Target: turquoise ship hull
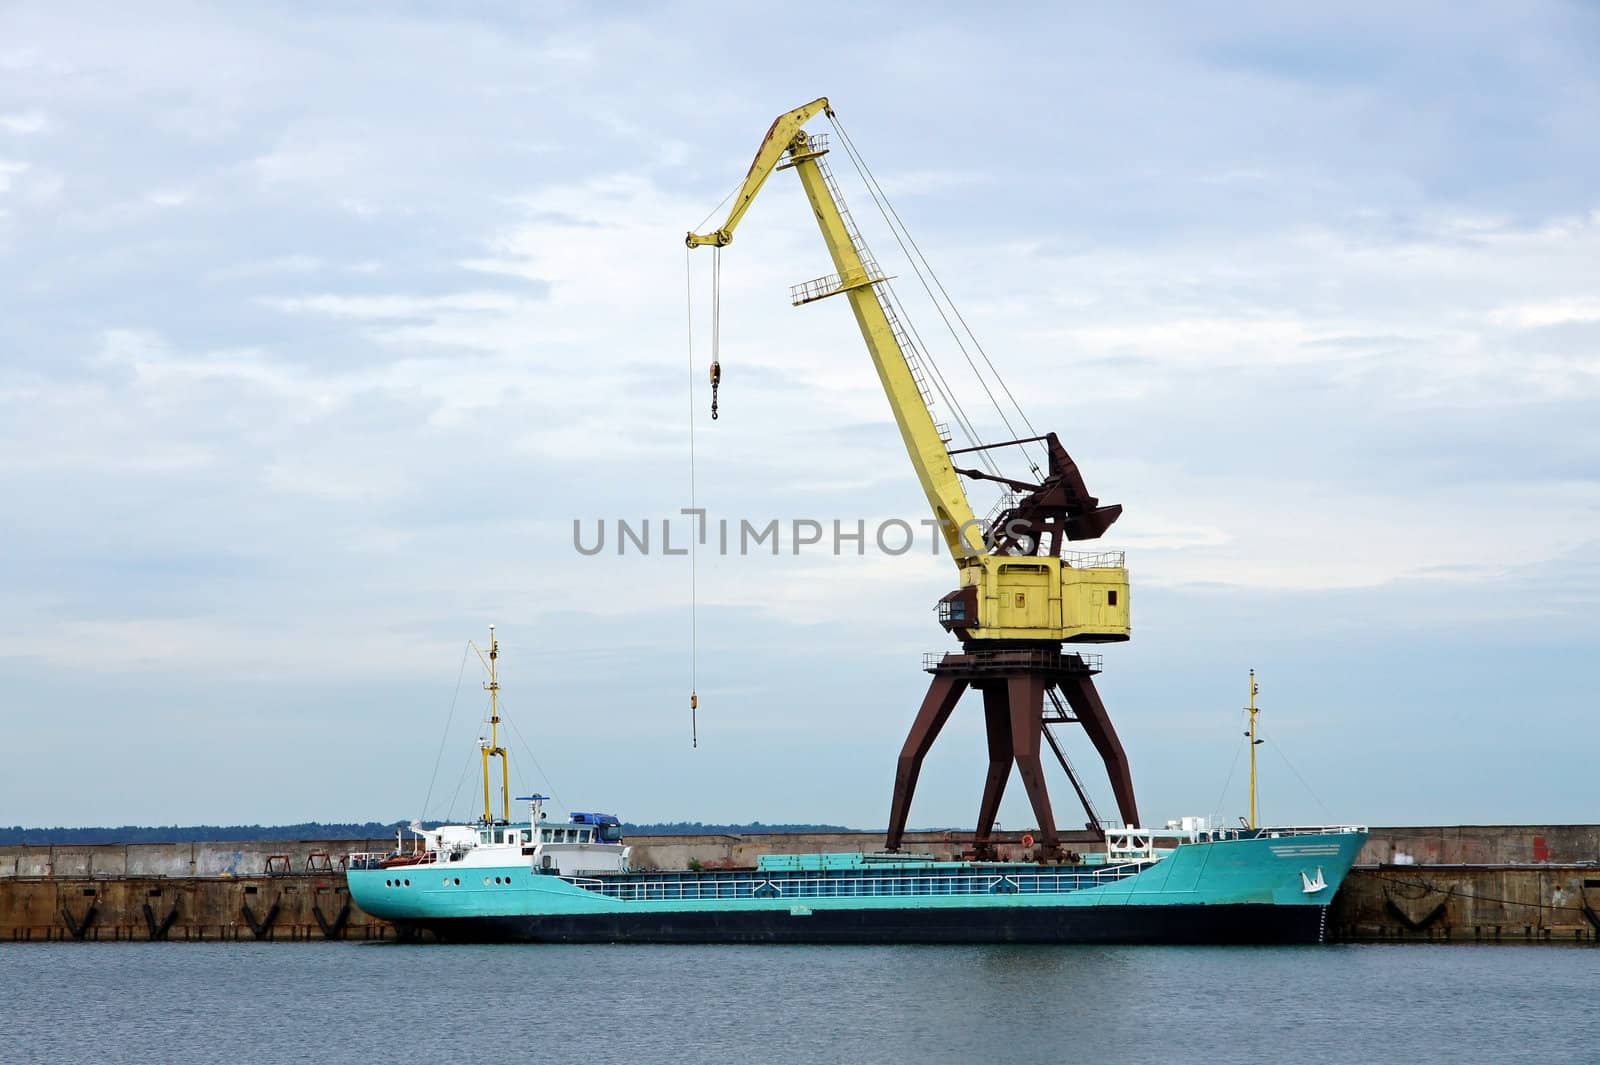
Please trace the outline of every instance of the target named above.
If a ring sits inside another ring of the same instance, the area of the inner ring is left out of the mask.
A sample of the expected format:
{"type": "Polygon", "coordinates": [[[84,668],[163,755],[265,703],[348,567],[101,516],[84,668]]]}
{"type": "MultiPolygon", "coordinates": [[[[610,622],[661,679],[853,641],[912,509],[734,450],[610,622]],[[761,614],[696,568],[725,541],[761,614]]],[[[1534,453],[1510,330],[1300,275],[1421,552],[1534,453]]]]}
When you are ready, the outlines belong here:
{"type": "Polygon", "coordinates": [[[352,898],[364,911],[395,923],[403,934],[427,933],[443,941],[838,943],[908,942],[1211,943],[1322,942],[1326,934],[1326,910],[1366,838],[1362,830],[1263,832],[1182,844],[1153,862],[1073,866],[866,859],[859,855],[772,856],[752,871],[622,873],[591,877],[553,875],[522,864],[497,867],[435,863],[393,868],[352,868],[347,874],[352,898]]]}

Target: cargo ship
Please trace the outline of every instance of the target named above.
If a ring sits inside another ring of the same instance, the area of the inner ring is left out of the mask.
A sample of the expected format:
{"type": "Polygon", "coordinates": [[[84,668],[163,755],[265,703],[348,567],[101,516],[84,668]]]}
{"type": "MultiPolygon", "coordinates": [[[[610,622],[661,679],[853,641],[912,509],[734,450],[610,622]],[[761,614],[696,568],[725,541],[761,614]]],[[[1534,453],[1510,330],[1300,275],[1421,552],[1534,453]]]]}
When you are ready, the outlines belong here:
{"type": "Polygon", "coordinates": [[[563,943],[1121,943],[1156,944],[1321,943],[1326,937],[1328,907],[1367,836],[1365,827],[1217,828],[1190,817],[1158,829],[1106,829],[1104,850],[1057,863],[947,860],[901,853],[764,855],[753,870],[637,870],[617,816],[574,811],[564,823],[551,824],[543,795],[526,796],[528,820],[511,821],[505,755],[498,743],[497,646],[490,631],[491,734],[482,742],[485,815],[476,823],[427,828],[414,821],[412,849],[348,855],[347,876],[351,899],[367,913],[394,923],[403,936],[426,933],[437,940],[563,943]],[[502,816],[492,817],[489,764],[501,759],[502,816]]]}
{"type": "Polygon", "coordinates": [[[755,870],[651,871],[628,868],[629,847],[619,838],[606,839],[616,820],[580,812],[557,828],[544,823],[540,797],[531,797],[529,822],[428,829],[416,861],[391,865],[392,856],[352,854],[347,875],[352,899],[365,911],[394,923],[403,935],[426,932],[438,940],[564,943],[1125,943],[1154,944],[1319,943],[1325,941],[1328,906],[1366,837],[1364,827],[1166,831],[1109,830],[1106,853],[1082,855],[1078,864],[948,861],[905,855],[830,854],[761,856],[755,870]]]}

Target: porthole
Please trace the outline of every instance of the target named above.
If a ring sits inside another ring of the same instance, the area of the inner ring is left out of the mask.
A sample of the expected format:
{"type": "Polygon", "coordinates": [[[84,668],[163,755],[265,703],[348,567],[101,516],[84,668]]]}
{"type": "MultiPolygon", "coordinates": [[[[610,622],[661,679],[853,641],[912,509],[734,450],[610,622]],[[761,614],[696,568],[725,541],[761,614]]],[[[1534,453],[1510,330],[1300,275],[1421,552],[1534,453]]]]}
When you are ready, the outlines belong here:
{"type": "Polygon", "coordinates": [[[455,886],[459,886],[460,884],[460,879],[455,877],[454,882],[455,886]]]}
{"type": "Polygon", "coordinates": [[[489,886],[491,883],[491,878],[487,876],[483,878],[483,882],[485,886],[489,886]]]}
{"type": "Polygon", "coordinates": [[[404,880],[404,885],[408,887],[410,886],[410,882],[408,878],[404,880]]]}
{"type": "Polygon", "coordinates": [[[442,886],[450,886],[450,878],[447,877],[442,879],[442,886]]]}
{"type": "Polygon", "coordinates": [[[386,878],[385,883],[386,887],[392,886],[392,882],[386,878]]]}

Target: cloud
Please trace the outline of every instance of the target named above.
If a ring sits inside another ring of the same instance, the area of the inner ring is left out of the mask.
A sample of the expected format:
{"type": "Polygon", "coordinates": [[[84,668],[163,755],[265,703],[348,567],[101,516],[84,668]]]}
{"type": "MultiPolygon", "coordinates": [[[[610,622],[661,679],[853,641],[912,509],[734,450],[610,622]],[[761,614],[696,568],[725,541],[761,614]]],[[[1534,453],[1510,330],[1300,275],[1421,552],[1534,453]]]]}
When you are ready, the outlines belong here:
{"type": "Polygon", "coordinates": [[[29,111],[20,113],[0,114],[0,131],[20,136],[29,136],[47,132],[53,128],[53,122],[41,111],[29,111]]]}
{"type": "MultiPolygon", "coordinates": [[[[1426,662],[1432,683],[1461,671],[1446,645],[1550,641],[1592,658],[1600,323],[1600,207],[1594,191],[1592,16],[1561,7],[1432,16],[1374,7],[1318,12],[1047,11],[1018,23],[948,9],[914,21],[871,7],[828,52],[763,49],[777,23],[701,25],[683,12],[323,13],[293,20],[250,5],[171,19],[19,8],[0,51],[0,320],[0,580],[0,675],[26,723],[84,704],[103,764],[156,728],[178,736],[202,718],[239,752],[235,774],[295,763],[333,714],[422,773],[462,640],[492,617],[518,650],[529,712],[574,772],[614,781],[630,817],[656,816],[660,793],[628,782],[673,778],[681,815],[881,821],[888,766],[924,685],[919,653],[948,643],[930,610],[957,575],[944,557],[697,557],[701,678],[712,734],[762,786],[732,797],[674,746],[691,667],[685,560],[580,557],[570,548],[571,519],[663,518],[689,502],[689,413],[694,412],[696,501],[731,519],[919,520],[927,506],[844,300],[792,308],[787,287],[834,270],[797,181],[776,174],[721,257],[721,419],[709,422],[710,251],[685,256],[682,236],[742,176],[766,123],[823,83],[894,203],[1035,426],[1059,431],[1097,495],[1127,507],[1105,546],[1129,549],[1137,638],[1108,652],[1105,685],[1165,807],[1214,790],[1188,708],[1234,699],[1233,662],[1248,652],[1332,722],[1341,654],[1426,662]],[[861,779],[824,799],[771,787],[799,758],[810,772],[848,763],[861,779]],[[722,56],[716,68],[662,80],[661,55],[722,56]],[[209,686],[224,677],[252,714],[217,719],[209,686]],[[603,762],[590,749],[596,712],[610,723],[603,762]],[[65,631],[98,646],[88,665],[65,631]]],[[[929,352],[986,438],[1009,435],[958,350],[839,152],[834,172],[929,352]]],[[[953,726],[916,817],[965,824],[981,737],[970,714],[953,726]]],[[[415,801],[398,771],[374,783],[329,771],[302,799],[320,816],[389,815],[415,801]]],[[[1503,797],[1453,791],[1462,764],[1499,764],[1499,748],[1468,747],[1447,767],[1416,758],[1406,773],[1465,817],[1498,817],[1503,797]]],[[[49,777],[22,768],[0,790],[17,819],[103,816],[103,794],[65,810],[49,777]]],[[[1495,723],[1497,699],[1419,684],[1408,720],[1495,723]]],[[[1362,810],[1376,778],[1360,750],[1343,749],[1330,804],[1362,810]]],[[[135,818],[192,818],[159,753],[135,818]]],[[[1538,679],[1551,707],[1582,682],[1557,660],[1538,679]]],[[[239,796],[238,820],[279,818],[272,796],[239,796]]],[[[47,736],[26,724],[17,750],[43,749],[47,736]]],[[[1540,816],[1581,816],[1553,800],[1540,816]]]]}
{"type": "Polygon", "coordinates": [[[20,161],[10,160],[0,160],[0,195],[9,191],[16,177],[29,169],[29,164],[20,161]]]}
{"type": "Polygon", "coordinates": [[[263,298],[264,304],[285,312],[321,314],[342,318],[383,321],[428,319],[437,317],[441,312],[465,312],[471,314],[511,311],[523,305],[524,298],[508,292],[464,292],[438,296],[415,297],[396,295],[364,296],[347,296],[332,294],[304,297],[263,298]]]}

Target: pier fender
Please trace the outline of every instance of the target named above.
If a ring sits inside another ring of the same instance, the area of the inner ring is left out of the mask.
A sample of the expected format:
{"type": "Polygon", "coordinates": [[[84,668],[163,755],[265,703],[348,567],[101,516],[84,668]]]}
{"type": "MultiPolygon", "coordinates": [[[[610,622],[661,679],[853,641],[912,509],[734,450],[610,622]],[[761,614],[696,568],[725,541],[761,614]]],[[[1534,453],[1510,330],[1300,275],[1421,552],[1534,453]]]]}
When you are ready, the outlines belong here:
{"type": "Polygon", "coordinates": [[[1600,880],[1594,880],[1585,878],[1578,886],[1577,895],[1578,907],[1584,918],[1599,935],[1600,933],[1600,912],[1597,912],[1597,902],[1600,902],[1600,880]]]}
{"type": "Polygon", "coordinates": [[[146,923],[149,941],[163,941],[167,939],[168,935],[178,916],[178,907],[175,899],[165,917],[158,921],[152,908],[148,902],[143,904],[142,911],[146,923]]]}
{"type": "Polygon", "coordinates": [[[340,939],[346,928],[351,910],[350,898],[346,896],[340,909],[331,922],[326,918],[317,902],[313,900],[312,913],[325,939],[334,940],[340,939]]]}
{"type": "Polygon", "coordinates": [[[269,936],[280,909],[279,900],[274,900],[262,918],[258,920],[248,902],[242,902],[241,907],[241,913],[256,939],[261,940],[269,936]]]}
{"type": "Polygon", "coordinates": [[[1421,893],[1413,898],[1397,897],[1397,893],[1384,888],[1385,911],[1409,931],[1423,931],[1438,921],[1445,915],[1449,897],[1449,892],[1442,892],[1430,885],[1406,885],[1421,893]]]}
{"type": "Polygon", "coordinates": [[[98,914],[97,904],[93,902],[88,906],[81,920],[75,919],[69,906],[63,901],[61,905],[61,914],[68,931],[74,940],[83,940],[94,923],[98,914]]]}

